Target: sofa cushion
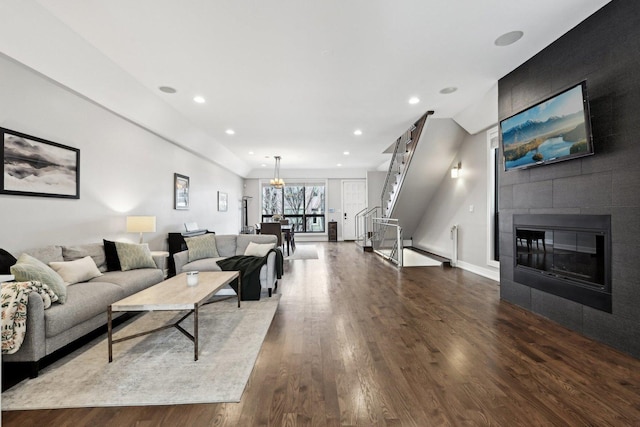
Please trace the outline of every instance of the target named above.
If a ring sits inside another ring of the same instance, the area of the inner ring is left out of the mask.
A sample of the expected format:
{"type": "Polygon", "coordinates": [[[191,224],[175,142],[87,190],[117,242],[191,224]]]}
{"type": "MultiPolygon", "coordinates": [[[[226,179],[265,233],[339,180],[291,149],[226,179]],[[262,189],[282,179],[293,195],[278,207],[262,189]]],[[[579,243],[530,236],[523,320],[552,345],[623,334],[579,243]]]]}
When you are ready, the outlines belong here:
{"type": "Polygon", "coordinates": [[[48,266],[39,260],[25,253],[23,253],[18,259],[17,263],[10,268],[11,273],[15,276],[15,281],[38,281],[47,285],[58,297],[58,303],[63,304],[66,302],[67,288],[61,276],[48,266]]]}
{"type": "Polygon", "coordinates": [[[185,264],[182,269],[183,272],[188,271],[221,271],[221,268],[217,265],[217,261],[224,259],[224,257],[219,257],[217,258],[208,258],[199,260],[185,264]]]}
{"type": "Polygon", "coordinates": [[[102,275],[91,256],[86,256],[86,257],[72,261],[56,262],[50,262],[49,266],[61,276],[65,284],[69,285],[89,280],[102,275]]]}
{"type": "Polygon", "coordinates": [[[225,256],[240,255],[244,255],[249,244],[251,242],[262,244],[270,243],[277,244],[277,236],[273,235],[255,235],[241,234],[237,236],[237,244],[236,251],[232,254],[225,256]]]}
{"type": "Polygon", "coordinates": [[[122,271],[126,271],[143,268],[155,268],[157,267],[154,261],[148,246],[147,244],[134,244],[119,242],[115,242],[116,247],[122,271]]]}
{"type": "Polygon", "coordinates": [[[219,256],[217,249],[215,235],[213,234],[206,234],[201,236],[187,237],[184,239],[188,249],[189,250],[188,255],[189,262],[205,258],[214,258],[219,256]]]}
{"type": "Polygon", "coordinates": [[[0,274],[10,274],[10,267],[16,263],[17,259],[11,254],[4,249],[0,249],[0,274]]]}
{"type": "Polygon", "coordinates": [[[55,336],[101,313],[105,313],[105,322],[106,320],[106,312],[109,305],[125,296],[122,288],[114,284],[102,282],[84,282],[68,287],[67,301],[64,306],[54,304],[51,308],[45,311],[45,336],[50,337],[55,336]]]}
{"type": "Polygon", "coordinates": [[[24,251],[29,255],[39,260],[48,265],[48,263],[53,261],[57,262],[60,261],[64,261],[62,253],[62,246],[54,245],[47,246],[36,248],[24,251]]]}
{"type": "Polygon", "coordinates": [[[69,246],[62,246],[62,254],[65,261],[71,261],[83,258],[90,255],[100,272],[107,271],[106,257],[104,245],[99,243],[91,243],[93,244],[88,244],[69,246]]]}
{"type": "Polygon", "coordinates": [[[259,243],[250,242],[245,250],[244,255],[262,257],[266,256],[269,251],[275,247],[275,243],[257,244],[259,243]]]}
{"type": "Polygon", "coordinates": [[[103,239],[103,242],[105,254],[105,258],[107,267],[107,271],[120,271],[121,267],[117,252],[116,246],[114,241],[111,241],[103,239]]]}
{"type": "Polygon", "coordinates": [[[100,277],[91,280],[90,283],[95,283],[97,287],[104,282],[112,283],[120,287],[124,291],[124,296],[128,296],[160,282],[164,279],[162,270],[155,268],[154,269],[149,268],[145,269],[139,269],[127,271],[126,272],[120,271],[106,272],[100,277]]]}
{"type": "Polygon", "coordinates": [[[216,242],[218,253],[220,257],[227,257],[231,256],[236,255],[236,241],[237,235],[216,235],[216,242]]]}

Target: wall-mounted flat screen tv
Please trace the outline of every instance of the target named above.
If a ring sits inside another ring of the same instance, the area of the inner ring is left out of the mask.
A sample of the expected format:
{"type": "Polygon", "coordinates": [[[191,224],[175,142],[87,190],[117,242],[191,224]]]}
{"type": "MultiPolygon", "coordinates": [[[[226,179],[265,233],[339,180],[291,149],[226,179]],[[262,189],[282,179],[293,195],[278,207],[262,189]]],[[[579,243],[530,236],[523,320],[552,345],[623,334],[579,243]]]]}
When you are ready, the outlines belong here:
{"type": "Polygon", "coordinates": [[[500,133],[504,159],[505,170],[525,168],[568,160],[593,154],[593,148],[589,108],[586,87],[586,82],[583,81],[500,122],[500,133]]]}

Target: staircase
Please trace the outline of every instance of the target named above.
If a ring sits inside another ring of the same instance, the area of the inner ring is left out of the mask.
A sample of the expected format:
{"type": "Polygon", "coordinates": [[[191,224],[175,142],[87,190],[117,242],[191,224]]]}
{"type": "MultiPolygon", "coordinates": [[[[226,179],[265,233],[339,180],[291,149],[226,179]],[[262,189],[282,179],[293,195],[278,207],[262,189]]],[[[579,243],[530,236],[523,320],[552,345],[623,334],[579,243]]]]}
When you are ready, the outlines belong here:
{"type": "Polygon", "coordinates": [[[402,266],[403,239],[411,240],[414,233],[428,205],[443,181],[449,177],[449,169],[457,154],[465,134],[464,130],[451,119],[432,118],[433,111],[428,111],[396,140],[386,179],[381,194],[380,206],[365,209],[356,216],[356,243],[363,247],[365,251],[374,251],[402,266]]]}
{"type": "Polygon", "coordinates": [[[391,214],[406,175],[408,169],[414,154],[427,118],[435,112],[433,111],[428,111],[415,123],[396,140],[394,151],[390,162],[386,180],[381,195],[381,205],[383,208],[383,216],[389,218],[391,214]]]}

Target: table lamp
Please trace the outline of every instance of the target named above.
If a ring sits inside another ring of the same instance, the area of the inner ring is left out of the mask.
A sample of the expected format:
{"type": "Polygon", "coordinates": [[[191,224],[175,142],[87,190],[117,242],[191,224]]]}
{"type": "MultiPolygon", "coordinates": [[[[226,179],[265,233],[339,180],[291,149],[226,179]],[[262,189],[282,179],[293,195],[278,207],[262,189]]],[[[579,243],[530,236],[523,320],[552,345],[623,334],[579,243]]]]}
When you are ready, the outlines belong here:
{"type": "Polygon", "coordinates": [[[140,233],[140,239],[139,243],[142,244],[143,242],[143,232],[156,232],[156,216],[127,216],[127,223],[126,227],[128,232],[136,232],[140,233]]]}

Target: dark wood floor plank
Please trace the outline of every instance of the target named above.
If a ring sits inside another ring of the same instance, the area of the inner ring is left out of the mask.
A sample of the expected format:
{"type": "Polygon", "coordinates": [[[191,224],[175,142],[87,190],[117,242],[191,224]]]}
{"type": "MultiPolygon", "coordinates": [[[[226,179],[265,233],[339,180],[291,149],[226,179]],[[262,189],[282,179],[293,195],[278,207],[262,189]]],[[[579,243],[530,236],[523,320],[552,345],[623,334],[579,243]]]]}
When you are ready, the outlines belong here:
{"type": "Polygon", "coordinates": [[[541,317],[499,299],[499,284],[463,270],[435,267],[398,269],[374,254],[361,252],[353,243],[317,243],[321,259],[285,261],[285,276],[278,289],[282,299],[240,403],[231,403],[146,407],[98,408],[2,412],[4,426],[42,425],[143,426],[436,426],[480,425],[501,426],[545,426],[554,425],[640,426],[640,361],[589,339],[541,317]]]}

